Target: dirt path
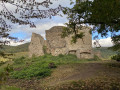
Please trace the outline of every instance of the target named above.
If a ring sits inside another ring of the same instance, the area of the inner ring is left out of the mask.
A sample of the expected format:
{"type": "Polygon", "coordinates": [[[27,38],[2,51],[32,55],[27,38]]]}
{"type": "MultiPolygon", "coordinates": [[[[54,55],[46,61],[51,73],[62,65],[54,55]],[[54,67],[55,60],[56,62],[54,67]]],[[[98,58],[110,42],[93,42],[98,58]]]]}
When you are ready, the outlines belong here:
{"type": "Polygon", "coordinates": [[[106,75],[107,76],[115,77],[119,77],[120,75],[120,68],[115,67],[111,67],[107,65],[109,64],[98,62],[96,63],[88,63],[74,64],[62,65],[57,68],[53,70],[53,72],[51,76],[43,79],[37,80],[9,80],[9,84],[12,85],[14,85],[27,88],[27,90],[30,90],[30,88],[34,90],[41,90],[40,86],[41,87],[44,87],[55,86],[66,82],[80,80],[82,79],[83,80],[91,78],[93,78],[106,75]]]}
{"type": "Polygon", "coordinates": [[[106,65],[107,64],[99,63],[83,63],[81,64],[75,64],[67,65],[63,65],[59,67],[55,70],[54,71],[51,76],[52,77],[48,77],[44,79],[42,83],[45,85],[54,86],[58,84],[70,81],[78,80],[82,80],[81,79],[83,80],[86,79],[93,78],[101,76],[106,75],[114,77],[120,76],[120,68],[116,69],[117,68],[111,68],[106,65]]]}

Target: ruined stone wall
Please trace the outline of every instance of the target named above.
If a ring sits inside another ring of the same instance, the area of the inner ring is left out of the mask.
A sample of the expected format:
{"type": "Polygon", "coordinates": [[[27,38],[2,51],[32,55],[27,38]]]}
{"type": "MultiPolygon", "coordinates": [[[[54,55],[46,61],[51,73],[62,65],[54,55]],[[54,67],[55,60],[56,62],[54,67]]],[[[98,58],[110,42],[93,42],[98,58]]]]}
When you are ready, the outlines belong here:
{"type": "Polygon", "coordinates": [[[84,35],[83,39],[78,39],[76,43],[71,43],[72,37],[74,35],[69,35],[69,36],[65,38],[61,38],[61,36],[63,28],[62,26],[55,26],[48,30],[46,30],[46,39],[48,44],[49,50],[50,48],[50,53],[55,56],[59,55],[60,54],[66,54],[71,53],[69,54],[74,54],[79,58],[90,58],[94,57],[92,55],[92,37],[90,33],[90,29],[92,28],[86,27],[82,27],[80,31],[79,29],[79,32],[84,32],[85,37],[84,35]]]}
{"type": "Polygon", "coordinates": [[[33,55],[37,56],[41,56],[44,55],[43,46],[45,45],[45,41],[43,37],[41,35],[34,33],[32,33],[31,44],[30,42],[29,49],[29,57],[32,57],[33,55]]]}
{"type": "Polygon", "coordinates": [[[74,35],[71,35],[65,38],[66,40],[66,45],[68,49],[69,53],[73,53],[74,52],[78,58],[92,58],[93,57],[92,50],[92,35],[90,33],[91,28],[89,27],[82,27],[80,31],[79,29],[79,33],[82,32],[83,32],[85,36],[81,39],[77,39],[77,42],[76,43],[72,43],[71,45],[72,36],[74,35]]]}
{"type": "Polygon", "coordinates": [[[63,28],[62,26],[57,26],[53,27],[51,29],[47,30],[46,31],[46,39],[48,46],[46,47],[48,47],[51,54],[55,56],[59,55],[60,54],[65,54],[67,52],[66,48],[67,50],[66,45],[66,40],[63,38],[61,38],[61,35],[63,28]]]}
{"type": "Polygon", "coordinates": [[[83,39],[78,39],[76,43],[72,43],[71,45],[72,36],[74,35],[69,35],[69,36],[65,38],[61,38],[62,30],[63,30],[63,26],[55,26],[48,30],[46,30],[46,41],[39,35],[34,35],[33,33],[32,37],[31,42],[29,49],[30,51],[30,53],[32,50],[32,54],[31,52],[30,54],[30,57],[34,52],[34,54],[38,56],[43,55],[44,55],[43,49],[43,45],[46,45],[47,47],[47,52],[52,54],[52,55],[56,56],[60,54],[74,54],[79,58],[91,58],[93,57],[92,52],[92,37],[90,33],[89,34],[90,28],[88,27],[82,27],[80,31],[79,29],[79,32],[84,32],[85,37],[84,35],[83,39]],[[39,37],[34,37],[34,36],[38,36],[39,37]]]}
{"type": "Polygon", "coordinates": [[[79,33],[82,32],[83,32],[85,36],[84,35],[83,39],[77,39],[77,42],[76,43],[72,43],[71,45],[72,36],[74,35],[71,35],[65,38],[67,43],[67,48],[68,46],[69,50],[77,50],[83,48],[93,48],[91,47],[92,43],[92,37],[90,33],[89,32],[91,28],[87,27],[82,27],[80,31],[79,29],[79,33]]]}

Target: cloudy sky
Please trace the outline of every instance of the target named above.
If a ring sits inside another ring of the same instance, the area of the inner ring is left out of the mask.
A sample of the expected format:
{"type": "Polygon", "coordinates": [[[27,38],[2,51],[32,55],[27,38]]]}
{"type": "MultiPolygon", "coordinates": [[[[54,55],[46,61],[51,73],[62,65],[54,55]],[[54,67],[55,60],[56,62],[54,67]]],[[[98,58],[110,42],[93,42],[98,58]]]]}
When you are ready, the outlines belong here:
{"type": "MultiPolygon", "coordinates": [[[[12,41],[10,45],[16,46],[17,45],[24,44],[22,43],[30,42],[31,36],[33,31],[34,32],[40,34],[45,38],[45,30],[47,30],[54,26],[64,26],[64,22],[65,23],[69,21],[67,20],[65,15],[62,17],[58,16],[52,17],[50,20],[49,18],[45,19],[32,19],[33,22],[34,20],[36,27],[37,28],[30,28],[29,25],[24,25],[26,26],[15,24],[14,23],[12,30],[9,32],[11,36],[18,37],[19,40],[24,40],[24,42],[20,42],[16,43],[17,42],[12,41]]],[[[70,6],[70,2],[69,1],[71,0],[60,0],[56,1],[58,0],[53,0],[54,3],[53,4],[51,7],[52,8],[56,8],[59,4],[63,6],[68,7],[70,6]]],[[[111,46],[113,45],[111,41],[111,38],[110,37],[106,38],[101,38],[101,36],[99,41],[101,45],[101,46],[106,47],[111,46]]],[[[6,4],[6,7],[12,10],[12,9],[16,7],[14,7],[8,4],[6,4]]],[[[44,0],[40,0],[42,1],[44,0]]],[[[94,43],[94,40],[93,41],[94,43]]]]}

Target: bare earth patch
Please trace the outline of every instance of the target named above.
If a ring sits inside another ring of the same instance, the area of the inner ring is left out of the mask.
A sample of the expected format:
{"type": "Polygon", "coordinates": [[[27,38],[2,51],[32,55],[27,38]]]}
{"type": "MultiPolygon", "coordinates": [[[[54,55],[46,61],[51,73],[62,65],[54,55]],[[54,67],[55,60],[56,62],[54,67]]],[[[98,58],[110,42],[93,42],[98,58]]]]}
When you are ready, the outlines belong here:
{"type": "Polygon", "coordinates": [[[58,84],[64,83],[64,82],[80,80],[82,79],[83,80],[91,78],[93,78],[101,76],[105,76],[118,77],[120,76],[120,68],[111,68],[105,64],[101,63],[80,63],[82,64],[78,64],[64,65],[60,66],[55,70],[54,71],[51,76],[52,77],[48,77],[43,80],[43,82],[45,85],[54,86],[58,84]]]}

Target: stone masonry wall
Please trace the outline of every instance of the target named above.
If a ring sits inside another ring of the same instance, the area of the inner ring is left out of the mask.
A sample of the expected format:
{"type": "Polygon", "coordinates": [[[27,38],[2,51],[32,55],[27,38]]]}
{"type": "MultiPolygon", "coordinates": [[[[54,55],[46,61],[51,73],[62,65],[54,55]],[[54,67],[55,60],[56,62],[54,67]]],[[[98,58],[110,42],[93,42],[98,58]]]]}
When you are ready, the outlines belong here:
{"type": "Polygon", "coordinates": [[[63,38],[61,38],[61,35],[63,28],[62,26],[57,26],[53,27],[51,29],[47,30],[46,31],[46,41],[48,45],[47,47],[49,47],[49,50],[52,55],[56,56],[60,54],[66,54],[67,51],[66,48],[67,50],[66,45],[66,40],[63,38]]]}
{"type": "Polygon", "coordinates": [[[45,45],[45,41],[43,37],[41,35],[34,33],[32,33],[31,44],[30,42],[29,49],[29,57],[32,57],[33,55],[37,56],[41,56],[44,55],[43,46],[45,45]]]}
{"type": "Polygon", "coordinates": [[[61,38],[61,34],[63,29],[63,26],[55,26],[48,30],[46,30],[46,42],[40,35],[33,33],[30,46],[29,47],[30,52],[29,56],[33,56],[31,55],[34,54],[38,56],[44,55],[43,49],[42,49],[45,44],[47,47],[47,52],[52,54],[52,55],[56,56],[60,54],[74,54],[79,58],[91,58],[93,57],[92,50],[92,38],[90,32],[89,34],[90,28],[88,27],[82,27],[82,29],[78,31],[83,32],[84,32],[85,37],[84,35],[83,39],[78,39],[76,43],[72,43],[71,45],[71,39],[73,38],[70,38],[74,35],[69,35],[69,36],[65,38],[61,38]]]}

